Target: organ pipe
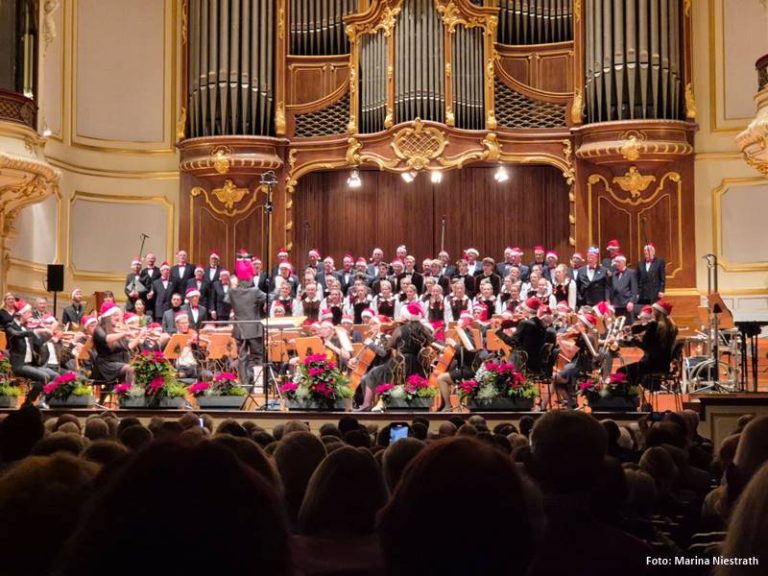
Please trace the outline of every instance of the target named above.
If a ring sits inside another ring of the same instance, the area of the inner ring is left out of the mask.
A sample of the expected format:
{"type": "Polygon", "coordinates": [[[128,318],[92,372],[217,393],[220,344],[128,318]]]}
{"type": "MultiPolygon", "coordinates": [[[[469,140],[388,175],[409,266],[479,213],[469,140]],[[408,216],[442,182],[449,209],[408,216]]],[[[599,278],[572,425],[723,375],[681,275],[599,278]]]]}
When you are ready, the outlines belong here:
{"type": "Polygon", "coordinates": [[[188,133],[190,137],[239,134],[258,135],[273,135],[274,109],[275,11],[273,0],[190,0],[189,13],[188,80],[189,84],[188,107],[188,133]]]}
{"type": "Polygon", "coordinates": [[[680,43],[683,36],[680,0],[585,0],[585,89],[587,122],[635,119],[683,119],[681,59],[682,52],[680,43]]]}
{"type": "Polygon", "coordinates": [[[573,11],[573,0],[499,0],[499,24],[497,34],[497,41],[503,44],[514,45],[526,45],[569,41],[573,39],[572,21],[573,11]]]}
{"type": "Polygon", "coordinates": [[[334,55],[350,53],[349,42],[345,33],[344,16],[356,12],[358,7],[358,0],[290,0],[290,54],[297,55],[334,55]]]}

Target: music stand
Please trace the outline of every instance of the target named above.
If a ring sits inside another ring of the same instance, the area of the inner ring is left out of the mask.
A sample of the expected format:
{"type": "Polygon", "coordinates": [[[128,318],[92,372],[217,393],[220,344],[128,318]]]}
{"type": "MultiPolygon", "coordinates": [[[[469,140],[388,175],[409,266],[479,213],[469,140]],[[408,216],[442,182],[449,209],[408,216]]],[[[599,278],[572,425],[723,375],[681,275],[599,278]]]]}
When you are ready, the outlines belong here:
{"type": "MultiPolygon", "coordinates": [[[[721,326],[729,326],[733,327],[733,321],[732,316],[725,303],[720,296],[718,292],[710,292],[707,298],[710,321],[711,354],[710,361],[713,363],[715,374],[714,380],[706,386],[696,390],[696,393],[715,392],[732,392],[731,387],[721,383],[720,378],[720,345],[719,338],[721,326]]],[[[714,266],[716,274],[716,263],[714,266]]]]}

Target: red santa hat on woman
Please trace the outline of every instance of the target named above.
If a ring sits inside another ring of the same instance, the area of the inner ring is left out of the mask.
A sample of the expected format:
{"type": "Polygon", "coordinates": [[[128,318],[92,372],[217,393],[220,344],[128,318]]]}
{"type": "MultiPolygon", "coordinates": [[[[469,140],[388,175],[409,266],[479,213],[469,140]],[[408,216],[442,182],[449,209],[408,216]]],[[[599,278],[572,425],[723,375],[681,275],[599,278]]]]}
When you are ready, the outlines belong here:
{"type": "Polygon", "coordinates": [[[671,303],[667,301],[660,300],[652,305],[653,310],[667,316],[671,314],[673,307],[671,303]]]}
{"type": "Polygon", "coordinates": [[[611,314],[615,313],[615,310],[608,301],[600,301],[594,308],[596,315],[601,318],[607,315],[607,314],[611,314]]]}
{"type": "Polygon", "coordinates": [[[18,316],[28,311],[31,311],[31,307],[24,299],[18,299],[14,304],[15,312],[18,316]]]}
{"type": "Polygon", "coordinates": [[[361,316],[363,318],[372,318],[376,315],[373,309],[369,308],[367,308],[362,311],[361,316]]]}
{"type": "Polygon", "coordinates": [[[579,314],[578,319],[589,328],[595,328],[597,319],[594,315],[589,313],[579,314]]]}
{"type": "Polygon", "coordinates": [[[424,318],[424,312],[422,308],[419,303],[414,302],[410,302],[405,308],[400,311],[400,317],[405,320],[419,320],[424,318]]]}
{"type": "Polygon", "coordinates": [[[537,314],[538,310],[541,305],[541,300],[536,297],[529,298],[523,303],[520,306],[524,311],[533,314],[537,314]]]}
{"type": "Polygon", "coordinates": [[[109,302],[105,302],[101,307],[99,311],[99,318],[106,318],[116,314],[119,314],[120,310],[116,304],[109,302]]]}
{"type": "Polygon", "coordinates": [[[320,319],[324,321],[327,320],[332,320],[333,318],[333,313],[328,309],[323,309],[320,314],[320,319]]]}

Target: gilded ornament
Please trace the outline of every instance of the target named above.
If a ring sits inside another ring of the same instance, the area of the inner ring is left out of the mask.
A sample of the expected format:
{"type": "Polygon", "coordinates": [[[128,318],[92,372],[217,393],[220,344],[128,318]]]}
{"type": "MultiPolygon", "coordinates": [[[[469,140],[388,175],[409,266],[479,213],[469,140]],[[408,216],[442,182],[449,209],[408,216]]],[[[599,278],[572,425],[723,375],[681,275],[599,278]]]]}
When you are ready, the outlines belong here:
{"type": "Polygon", "coordinates": [[[392,110],[388,108],[387,111],[384,121],[384,129],[388,129],[392,127],[394,123],[393,118],[393,112],[392,110]]]}
{"type": "Polygon", "coordinates": [[[490,109],[487,114],[486,125],[487,129],[491,130],[495,130],[497,127],[497,121],[495,115],[494,110],[490,109]]]}
{"type": "Polygon", "coordinates": [[[483,153],[483,159],[489,161],[498,161],[501,157],[501,145],[498,141],[497,134],[490,131],[482,141],[482,143],[485,149],[483,153]]]}
{"type": "Polygon", "coordinates": [[[362,145],[357,138],[353,137],[348,139],[348,147],[346,153],[346,162],[348,165],[355,166],[359,165],[361,162],[361,158],[359,153],[362,148],[362,145]]]}
{"type": "MultiPolygon", "coordinates": [[[[455,33],[455,27],[461,24],[469,28],[483,25],[483,18],[476,16],[469,16],[463,15],[461,11],[454,1],[436,0],[436,8],[441,17],[443,22],[451,34],[455,33]]],[[[490,17],[488,20],[488,29],[491,28],[490,20],[495,17],[490,17]]]]}
{"type": "Polygon", "coordinates": [[[635,166],[631,166],[624,176],[613,178],[613,182],[617,183],[622,190],[629,193],[632,198],[637,198],[645,191],[656,178],[652,175],[641,175],[635,166]]]}
{"type": "Polygon", "coordinates": [[[177,135],[177,140],[182,140],[186,138],[186,134],[185,132],[187,116],[187,110],[185,106],[182,106],[179,115],[176,125],[177,135]]]}
{"type": "Polygon", "coordinates": [[[350,44],[354,44],[356,41],[357,36],[356,32],[356,28],[355,25],[351,24],[346,26],[345,31],[350,43],[350,44]]]}
{"type": "Polygon", "coordinates": [[[581,20],[582,8],[582,4],[581,0],[574,0],[573,5],[573,11],[576,24],[577,22],[578,24],[581,20]]]}
{"type": "Polygon", "coordinates": [[[447,104],[446,109],[446,116],[445,114],[446,121],[446,125],[451,127],[455,126],[455,116],[451,106],[447,104]]]}
{"type": "Polygon", "coordinates": [[[347,130],[351,133],[355,133],[357,130],[357,126],[356,117],[354,114],[350,114],[350,119],[348,123],[347,130]]]}
{"type": "Polygon", "coordinates": [[[689,17],[692,5],[692,0],[684,0],[684,12],[686,17],[689,17]]]}
{"type": "Polygon", "coordinates": [[[426,168],[432,160],[441,156],[448,142],[443,132],[435,127],[425,127],[421,119],[417,117],[413,126],[401,129],[395,135],[391,145],[397,157],[406,162],[409,168],[417,171],[426,168]]]}
{"type": "Polygon", "coordinates": [[[450,79],[452,75],[452,66],[450,62],[445,63],[445,73],[446,79],[450,80],[450,79]]]}
{"type": "Polygon", "coordinates": [[[285,135],[286,131],[286,125],[285,106],[284,102],[281,101],[276,104],[275,119],[275,130],[277,135],[285,135]]]}
{"type": "Polygon", "coordinates": [[[580,88],[575,88],[574,96],[571,108],[571,120],[573,124],[581,124],[582,120],[583,102],[583,97],[582,92],[580,88]]]}
{"type": "Polygon", "coordinates": [[[575,167],[572,159],[573,153],[572,142],[568,139],[564,139],[560,141],[563,145],[563,154],[566,166],[562,173],[568,185],[571,186],[575,183],[575,167]]]}
{"type": "Polygon", "coordinates": [[[278,21],[277,25],[278,31],[278,39],[283,40],[285,36],[285,11],[282,6],[278,11],[278,21]]]}
{"type": "Polygon", "coordinates": [[[632,162],[638,160],[640,157],[640,141],[636,138],[637,137],[633,135],[628,138],[620,148],[622,156],[627,160],[632,162]]]}
{"type": "Polygon", "coordinates": [[[233,209],[235,204],[239,203],[249,191],[247,188],[238,188],[231,179],[226,179],[223,187],[213,189],[212,192],[217,198],[226,208],[229,212],[233,209]]]}
{"type": "Polygon", "coordinates": [[[188,0],[184,0],[182,3],[181,16],[181,33],[182,45],[186,45],[188,40],[188,0]]]}
{"type": "Polygon", "coordinates": [[[223,175],[228,173],[231,166],[231,161],[228,155],[231,153],[230,149],[224,146],[221,146],[214,149],[211,154],[211,163],[215,171],[219,174],[223,175]]]}
{"type": "Polygon", "coordinates": [[[686,83],[685,93],[686,115],[687,119],[696,119],[697,111],[694,93],[692,83],[686,83]]]}
{"type": "Polygon", "coordinates": [[[46,0],[43,5],[44,14],[43,18],[44,22],[44,53],[46,52],[49,46],[57,37],[57,33],[55,21],[53,16],[56,10],[59,8],[60,4],[59,0],[46,0]]]}

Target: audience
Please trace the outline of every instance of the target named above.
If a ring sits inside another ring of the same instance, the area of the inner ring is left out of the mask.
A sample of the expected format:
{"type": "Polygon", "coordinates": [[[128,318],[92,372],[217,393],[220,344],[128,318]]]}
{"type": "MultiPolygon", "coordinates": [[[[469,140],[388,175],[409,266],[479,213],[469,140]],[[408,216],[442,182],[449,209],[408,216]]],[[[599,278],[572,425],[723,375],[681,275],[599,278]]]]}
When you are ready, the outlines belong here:
{"type": "MultiPolygon", "coordinates": [[[[223,420],[216,424],[210,416],[187,412],[178,419],[155,417],[145,426],[141,420],[108,412],[82,418],[69,414],[46,418],[31,406],[0,416],[0,571],[11,576],[161,573],[288,574],[292,576],[413,574],[554,576],[604,573],[627,575],[664,573],[664,567],[647,565],[646,557],[697,560],[716,557],[758,559],[759,564],[719,566],[714,576],[760,574],[768,545],[768,417],[744,416],[714,454],[712,443],[697,434],[698,416],[692,412],[667,413],[661,422],[621,425],[609,420],[599,422],[585,413],[558,411],[513,422],[489,422],[476,414],[437,423],[419,416],[410,423],[410,437],[390,443],[390,425],[366,428],[350,414],[311,433],[308,423],[295,419],[266,430],[253,421],[223,420]]],[[[701,563],[684,571],[699,576],[713,575],[701,563]]]]}

